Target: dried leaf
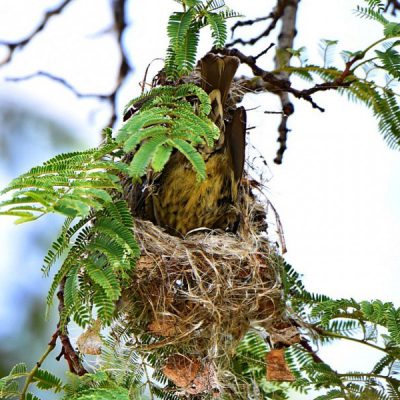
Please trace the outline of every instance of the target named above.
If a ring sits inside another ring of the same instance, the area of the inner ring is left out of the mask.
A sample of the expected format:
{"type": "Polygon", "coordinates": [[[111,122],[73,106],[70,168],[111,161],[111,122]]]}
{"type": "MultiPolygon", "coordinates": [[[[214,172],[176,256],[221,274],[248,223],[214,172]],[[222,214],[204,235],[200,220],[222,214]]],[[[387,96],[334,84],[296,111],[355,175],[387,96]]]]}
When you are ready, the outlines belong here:
{"type": "Polygon", "coordinates": [[[94,322],[93,326],[88,328],[86,331],[81,334],[77,340],[77,344],[79,351],[83,354],[93,355],[97,355],[101,354],[102,341],[100,335],[101,324],[99,320],[94,322]]]}
{"type": "Polygon", "coordinates": [[[284,354],[284,349],[282,348],[280,349],[274,349],[267,353],[266,358],[267,367],[267,371],[266,376],[268,381],[295,381],[295,378],[287,365],[284,354]]]}
{"type": "Polygon", "coordinates": [[[200,362],[197,360],[193,360],[183,355],[175,354],[168,358],[167,363],[162,369],[162,371],[167,378],[174,382],[176,386],[183,388],[187,388],[195,378],[200,368],[200,362]]]}

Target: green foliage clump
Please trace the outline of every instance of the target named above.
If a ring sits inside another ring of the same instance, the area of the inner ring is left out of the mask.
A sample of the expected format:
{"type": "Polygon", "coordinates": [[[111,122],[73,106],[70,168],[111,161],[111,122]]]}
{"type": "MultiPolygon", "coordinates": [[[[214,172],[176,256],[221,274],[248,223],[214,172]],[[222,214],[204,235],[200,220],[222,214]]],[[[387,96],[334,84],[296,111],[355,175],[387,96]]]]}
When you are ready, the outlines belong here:
{"type": "Polygon", "coordinates": [[[205,162],[195,147],[207,145],[211,147],[220,134],[219,129],[208,117],[211,107],[209,96],[198,86],[191,84],[184,84],[176,86],[164,86],[156,88],[138,98],[133,99],[127,107],[140,103],[140,108],[125,124],[118,132],[116,140],[123,148],[125,153],[136,152],[127,170],[128,174],[135,180],[139,180],[146,172],[149,166],[156,172],[160,172],[167,162],[174,148],[181,152],[191,163],[198,176],[199,180],[206,179],[205,162]],[[196,109],[186,98],[197,99],[196,109]]]}
{"type": "Polygon", "coordinates": [[[18,216],[16,223],[21,223],[34,220],[48,213],[59,213],[68,217],[84,217],[88,215],[91,209],[99,210],[107,203],[113,201],[109,193],[114,190],[120,190],[118,174],[122,165],[115,160],[114,154],[117,145],[110,139],[98,148],[88,150],[57,155],[40,166],[33,168],[12,181],[0,194],[12,193],[11,198],[0,202],[0,215],[18,216]]]}
{"type": "Polygon", "coordinates": [[[396,308],[392,303],[384,303],[378,300],[357,302],[353,299],[332,299],[326,296],[315,295],[308,292],[302,284],[299,276],[290,265],[284,263],[285,274],[283,275],[287,292],[288,305],[302,322],[304,331],[304,339],[308,343],[323,344],[334,341],[350,341],[373,349],[382,355],[369,371],[358,371],[338,372],[325,363],[311,352],[309,347],[298,344],[290,347],[286,353],[288,362],[297,379],[292,385],[296,389],[307,392],[312,389],[322,390],[326,393],[315,398],[319,400],[340,399],[352,400],[359,399],[400,399],[400,381],[397,376],[400,368],[400,308],[396,308]]]}
{"type": "Polygon", "coordinates": [[[192,71],[195,65],[200,29],[206,26],[210,26],[212,35],[214,48],[222,48],[225,44],[227,37],[226,19],[239,16],[239,14],[227,8],[223,0],[176,0],[183,5],[184,12],[175,12],[170,16],[167,29],[169,40],[169,45],[165,65],[167,76],[173,80],[192,71]]]}
{"type": "Polygon", "coordinates": [[[64,300],[64,309],[61,317],[63,322],[67,323],[70,315],[78,325],[84,327],[92,322],[94,318],[93,311],[96,311],[96,315],[105,326],[112,322],[115,311],[115,305],[121,294],[122,287],[129,277],[140,254],[133,232],[133,219],[125,201],[121,200],[109,203],[103,210],[94,211],[86,218],[79,221],[72,226],[72,219],[67,219],[59,236],[54,242],[46,257],[43,271],[46,275],[57,259],[66,254],[65,260],[55,275],[47,297],[48,307],[52,304],[53,298],[58,286],[63,282],[64,300]]]}

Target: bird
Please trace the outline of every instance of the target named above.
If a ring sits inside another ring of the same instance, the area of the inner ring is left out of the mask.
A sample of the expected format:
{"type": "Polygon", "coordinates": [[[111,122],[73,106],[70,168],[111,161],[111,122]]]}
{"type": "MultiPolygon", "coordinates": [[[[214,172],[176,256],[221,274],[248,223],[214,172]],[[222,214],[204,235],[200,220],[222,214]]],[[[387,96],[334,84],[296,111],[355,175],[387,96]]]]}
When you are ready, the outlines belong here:
{"type": "MultiPolygon", "coordinates": [[[[199,61],[202,88],[208,94],[211,102],[211,110],[209,117],[218,127],[220,131],[220,136],[213,147],[204,146],[198,149],[204,159],[206,167],[206,179],[200,182],[196,181],[196,174],[190,163],[183,154],[177,151],[173,153],[163,170],[146,190],[141,192],[143,199],[139,202],[145,207],[136,206],[136,215],[139,209],[145,214],[145,218],[162,227],[173,235],[185,235],[189,232],[201,228],[231,230],[235,230],[238,224],[239,218],[238,204],[239,198],[239,187],[244,168],[245,156],[246,112],[243,107],[225,107],[234,77],[240,63],[239,58],[232,56],[223,56],[213,53],[209,53],[199,61]]],[[[138,202],[138,195],[134,198],[138,202]]]]}

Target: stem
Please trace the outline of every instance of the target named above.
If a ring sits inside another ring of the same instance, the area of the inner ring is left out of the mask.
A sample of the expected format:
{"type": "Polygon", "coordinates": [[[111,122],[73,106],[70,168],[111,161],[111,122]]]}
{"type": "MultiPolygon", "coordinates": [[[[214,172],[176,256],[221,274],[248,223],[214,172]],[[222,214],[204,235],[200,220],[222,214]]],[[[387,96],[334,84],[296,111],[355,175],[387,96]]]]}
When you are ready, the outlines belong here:
{"type": "Polygon", "coordinates": [[[357,65],[352,69],[352,73],[353,72],[361,66],[369,62],[371,62],[377,59],[379,57],[373,57],[363,61],[357,65]]]}
{"type": "Polygon", "coordinates": [[[337,374],[338,376],[343,378],[347,377],[350,379],[344,379],[347,380],[351,380],[351,377],[361,377],[372,378],[389,379],[387,378],[394,379],[389,377],[390,376],[376,374],[372,373],[347,373],[349,374],[343,373],[345,374],[337,374]]]}
{"type": "Polygon", "coordinates": [[[363,344],[375,349],[383,352],[390,355],[390,354],[385,348],[375,345],[374,344],[367,341],[361,340],[351,337],[331,332],[326,331],[321,329],[317,329],[317,332],[323,336],[341,339],[345,339],[351,341],[361,344],[363,344]]]}
{"type": "Polygon", "coordinates": [[[385,41],[394,38],[388,38],[384,37],[376,41],[369,46],[363,51],[362,52],[362,58],[364,57],[367,52],[377,45],[385,41]]]}
{"type": "Polygon", "coordinates": [[[148,375],[147,365],[144,361],[140,355],[141,359],[141,363],[146,377],[147,385],[148,386],[151,400],[155,399],[154,398],[153,390],[152,389],[152,385],[149,374],[148,375]]]}
{"type": "Polygon", "coordinates": [[[53,335],[51,340],[48,344],[48,346],[46,350],[40,358],[36,363],[36,364],[27,376],[20,396],[20,400],[25,400],[26,396],[26,393],[29,387],[29,386],[32,382],[36,373],[39,369],[47,357],[52,351],[55,348],[57,339],[59,335],[59,331],[57,328],[57,330],[53,335]]]}

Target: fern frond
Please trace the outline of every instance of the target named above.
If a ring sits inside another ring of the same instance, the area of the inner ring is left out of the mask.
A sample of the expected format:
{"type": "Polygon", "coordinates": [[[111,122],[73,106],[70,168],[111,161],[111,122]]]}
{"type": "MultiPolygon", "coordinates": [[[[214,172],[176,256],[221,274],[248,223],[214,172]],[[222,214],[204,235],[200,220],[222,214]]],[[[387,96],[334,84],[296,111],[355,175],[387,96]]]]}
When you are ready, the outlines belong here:
{"type": "Polygon", "coordinates": [[[378,50],[376,50],[376,55],[377,53],[379,59],[382,63],[385,70],[386,71],[393,77],[397,79],[400,79],[400,55],[397,51],[392,48],[390,48],[383,52],[378,50]]]}
{"type": "Polygon", "coordinates": [[[177,49],[182,41],[184,41],[187,34],[190,26],[192,22],[195,17],[195,11],[191,8],[186,12],[176,12],[172,14],[169,18],[167,29],[168,36],[175,50],[177,49]]]}
{"type": "Polygon", "coordinates": [[[157,172],[161,172],[168,161],[171,155],[173,148],[172,146],[166,145],[160,145],[156,150],[154,153],[152,160],[151,166],[154,171],[157,172]]]}
{"type": "Polygon", "coordinates": [[[119,164],[107,159],[110,154],[117,149],[117,145],[113,143],[107,143],[98,149],[62,154],[52,158],[39,167],[35,167],[26,173],[13,180],[1,193],[13,192],[11,198],[0,203],[0,214],[19,216],[17,223],[27,222],[38,218],[44,214],[57,212],[69,217],[85,217],[89,214],[91,209],[102,209],[104,204],[111,201],[110,190],[121,190],[118,177],[119,164]]]}
{"type": "Polygon", "coordinates": [[[387,38],[398,37],[400,34],[400,24],[398,23],[393,22],[389,22],[385,25],[384,30],[384,36],[387,38]]]}
{"type": "Polygon", "coordinates": [[[35,395],[29,392],[26,395],[26,400],[43,400],[41,399],[35,395]]]}
{"type": "Polygon", "coordinates": [[[109,325],[112,321],[115,310],[115,303],[104,291],[101,286],[94,286],[93,303],[97,310],[97,316],[101,321],[103,325],[109,325]]]}
{"type": "Polygon", "coordinates": [[[11,370],[7,377],[1,378],[7,380],[11,379],[15,379],[21,377],[26,376],[28,372],[27,367],[25,363],[19,363],[15,365],[14,365],[11,370]]]}
{"type": "Polygon", "coordinates": [[[375,10],[375,8],[374,7],[370,7],[366,8],[366,7],[357,6],[356,11],[355,9],[355,14],[361,18],[364,18],[376,21],[380,23],[385,26],[389,21],[382,15],[382,11],[381,9],[375,10]]]}
{"type": "Polygon", "coordinates": [[[196,172],[198,181],[204,180],[207,177],[205,163],[202,157],[191,144],[183,140],[179,139],[175,139],[169,142],[183,154],[188,160],[192,164],[193,168],[196,172]]]}
{"type": "Polygon", "coordinates": [[[61,379],[57,377],[48,371],[42,369],[38,369],[35,373],[33,380],[37,385],[38,388],[47,390],[51,389],[56,393],[62,390],[63,385],[61,379]]]}
{"type": "Polygon", "coordinates": [[[20,392],[18,382],[14,381],[6,381],[5,378],[1,378],[0,381],[0,398],[3,399],[14,399],[19,398],[20,394],[20,392]]]}
{"type": "Polygon", "coordinates": [[[212,34],[213,42],[213,46],[217,48],[223,48],[226,42],[227,38],[227,32],[226,21],[223,15],[217,13],[207,12],[206,17],[207,21],[210,26],[212,34]]]}
{"type": "Polygon", "coordinates": [[[109,324],[115,311],[115,303],[120,297],[122,288],[130,271],[134,268],[136,260],[140,255],[140,251],[135,239],[133,231],[133,218],[125,201],[120,200],[109,204],[101,211],[93,212],[90,218],[71,227],[64,226],[62,233],[53,246],[53,250],[47,258],[48,263],[52,263],[57,255],[61,254],[70,248],[68,255],[54,278],[48,294],[47,302],[49,307],[59,284],[65,279],[64,290],[64,311],[61,318],[63,323],[67,322],[70,317],[81,326],[89,324],[92,318],[91,311],[93,306],[97,307],[98,316],[103,324],[109,324]],[[72,243],[72,237],[76,232],[77,236],[72,243]]]}
{"type": "Polygon", "coordinates": [[[205,179],[205,164],[201,156],[196,150],[196,146],[205,144],[211,147],[220,134],[219,130],[207,116],[211,108],[210,100],[206,92],[192,84],[186,84],[175,87],[158,88],[146,95],[131,101],[130,105],[141,103],[141,109],[128,120],[118,133],[116,139],[118,143],[122,144],[126,152],[133,151],[134,156],[128,167],[128,173],[135,180],[140,180],[150,165],[157,172],[161,171],[167,162],[174,148],[181,152],[189,160],[196,172],[199,179],[205,179]],[[196,113],[192,104],[186,100],[189,96],[193,102],[193,97],[197,99],[198,105],[196,113]]]}
{"type": "Polygon", "coordinates": [[[71,246],[71,241],[73,236],[81,229],[92,219],[93,215],[89,215],[89,216],[80,220],[72,226],[71,225],[73,218],[67,218],[63,225],[60,235],[54,240],[49,249],[47,254],[44,259],[44,263],[42,267],[42,273],[47,277],[51,268],[54,264],[62,255],[66,253],[67,249],[71,246]]]}
{"type": "Polygon", "coordinates": [[[180,73],[180,74],[185,75],[189,74],[194,68],[196,63],[197,49],[199,41],[199,32],[194,28],[188,30],[185,36],[182,41],[179,45],[175,50],[175,62],[180,73]]]}
{"type": "Polygon", "coordinates": [[[130,400],[129,391],[122,387],[104,388],[98,387],[100,388],[93,388],[80,391],[67,399],[69,400],[130,400]]]}
{"type": "Polygon", "coordinates": [[[184,6],[184,12],[176,12],[171,15],[168,22],[167,31],[170,42],[167,51],[165,66],[166,74],[169,79],[175,80],[181,76],[190,73],[193,69],[195,65],[200,29],[210,24],[214,45],[218,48],[222,48],[226,42],[227,36],[226,19],[239,16],[239,15],[225,6],[225,2],[220,0],[211,0],[205,2],[199,1],[181,2],[184,6]]]}

